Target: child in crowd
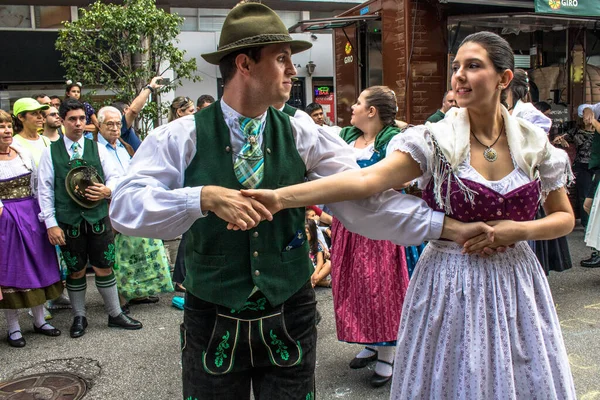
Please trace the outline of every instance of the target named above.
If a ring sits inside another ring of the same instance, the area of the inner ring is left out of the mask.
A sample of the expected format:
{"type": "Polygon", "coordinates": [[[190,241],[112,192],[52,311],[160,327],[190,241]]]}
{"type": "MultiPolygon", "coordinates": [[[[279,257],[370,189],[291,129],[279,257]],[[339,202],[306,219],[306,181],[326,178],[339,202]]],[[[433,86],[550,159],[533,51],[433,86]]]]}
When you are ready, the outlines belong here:
{"type": "Polygon", "coordinates": [[[324,250],[324,245],[318,240],[317,231],[318,229],[316,223],[313,219],[307,219],[305,227],[307,240],[309,244],[309,255],[313,264],[315,271],[311,277],[311,282],[313,287],[318,286],[331,287],[331,280],[329,276],[331,269],[331,263],[328,255],[328,251],[324,250]]]}

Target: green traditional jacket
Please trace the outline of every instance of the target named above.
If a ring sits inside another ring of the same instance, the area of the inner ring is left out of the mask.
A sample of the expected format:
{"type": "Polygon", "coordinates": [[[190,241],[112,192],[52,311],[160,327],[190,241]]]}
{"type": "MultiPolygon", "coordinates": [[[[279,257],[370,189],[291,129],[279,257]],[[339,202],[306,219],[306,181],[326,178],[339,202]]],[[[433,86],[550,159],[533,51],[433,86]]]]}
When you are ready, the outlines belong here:
{"type": "MultiPolygon", "coordinates": [[[[310,279],[313,269],[309,260],[307,242],[294,249],[285,249],[299,233],[304,237],[304,207],[279,211],[271,222],[263,221],[256,228],[246,231],[231,231],[226,229],[227,223],[211,213],[195,222],[186,234],[185,262],[187,273],[184,285],[189,292],[200,299],[237,310],[241,309],[256,286],[273,306],[281,304],[294,294],[310,279]]],[[[229,129],[225,123],[219,101],[195,114],[197,142],[197,152],[184,174],[184,186],[189,187],[212,185],[238,190],[243,188],[236,178],[234,171],[229,129]]],[[[296,148],[288,115],[269,107],[263,133],[264,177],[259,188],[274,189],[304,182],[306,167],[296,148]]]]}
{"type": "MultiPolygon", "coordinates": [[[[59,222],[74,226],[79,225],[83,219],[92,225],[109,215],[108,210],[107,202],[103,201],[97,206],[91,209],[85,208],[81,206],[71,199],[66,190],[65,183],[66,176],[71,169],[69,165],[70,157],[65,146],[64,137],[57,140],[50,145],[50,150],[54,171],[54,188],[55,218],[59,222]]],[[[89,139],[85,139],[82,159],[97,170],[100,176],[104,182],[104,175],[98,151],[97,143],[89,139]]]]}

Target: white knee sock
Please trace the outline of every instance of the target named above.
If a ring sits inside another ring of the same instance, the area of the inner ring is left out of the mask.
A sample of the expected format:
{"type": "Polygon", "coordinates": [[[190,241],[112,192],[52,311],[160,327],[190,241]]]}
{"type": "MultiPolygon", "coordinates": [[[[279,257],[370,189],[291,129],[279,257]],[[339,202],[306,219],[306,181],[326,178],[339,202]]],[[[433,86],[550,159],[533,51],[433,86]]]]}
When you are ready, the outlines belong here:
{"type": "MultiPolygon", "coordinates": [[[[18,310],[9,309],[5,309],[4,311],[7,322],[8,328],[8,332],[9,334],[16,331],[20,331],[20,327],[18,319],[18,310]]],[[[15,340],[21,338],[22,336],[20,332],[10,335],[10,339],[15,340]]]]}
{"type": "Polygon", "coordinates": [[[372,347],[365,347],[361,352],[356,355],[356,358],[367,358],[373,356],[375,353],[376,355],[376,347],[374,346],[372,347]]]}
{"type": "Polygon", "coordinates": [[[393,367],[388,364],[393,364],[394,358],[394,352],[395,346],[377,346],[378,356],[378,361],[375,368],[376,373],[382,376],[391,376],[393,371],[393,367]],[[383,360],[385,362],[379,362],[383,360]]]}
{"type": "Polygon", "coordinates": [[[51,325],[46,323],[45,319],[44,310],[44,306],[43,304],[31,308],[32,313],[34,318],[34,325],[38,328],[42,327],[42,325],[46,324],[46,325],[41,328],[45,330],[53,329],[55,328],[51,325]]]}

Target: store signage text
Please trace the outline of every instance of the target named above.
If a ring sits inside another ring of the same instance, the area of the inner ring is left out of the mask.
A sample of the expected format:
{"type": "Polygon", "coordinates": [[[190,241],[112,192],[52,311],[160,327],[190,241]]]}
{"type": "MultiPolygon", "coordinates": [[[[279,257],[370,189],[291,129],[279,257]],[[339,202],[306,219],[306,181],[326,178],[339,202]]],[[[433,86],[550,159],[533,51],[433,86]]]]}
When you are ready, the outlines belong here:
{"type": "Polygon", "coordinates": [[[559,14],[563,14],[581,16],[598,16],[600,13],[600,1],[594,0],[535,0],[535,11],[538,13],[559,14]]]}

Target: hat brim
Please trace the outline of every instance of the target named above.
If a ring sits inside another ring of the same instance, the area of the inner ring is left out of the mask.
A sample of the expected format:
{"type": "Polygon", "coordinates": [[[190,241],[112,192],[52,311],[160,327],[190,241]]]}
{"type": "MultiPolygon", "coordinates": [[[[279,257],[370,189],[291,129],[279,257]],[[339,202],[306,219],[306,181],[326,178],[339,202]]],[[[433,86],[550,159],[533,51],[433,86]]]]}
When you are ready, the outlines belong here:
{"type": "Polygon", "coordinates": [[[39,106],[41,107],[34,107],[28,108],[30,107],[25,107],[24,109],[20,109],[17,113],[15,110],[15,115],[22,114],[20,113],[36,111],[46,110],[50,108],[50,106],[46,104],[43,104],[39,106]]]}
{"type": "Polygon", "coordinates": [[[261,47],[274,44],[290,44],[292,55],[309,49],[312,47],[312,43],[307,41],[299,40],[292,40],[290,41],[274,41],[259,43],[255,43],[236,46],[228,48],[225,50],[218,51],[210,53],[201,54],[202,58],[209,63],[214,65],[218,65],[224,56],[243,49],[255,47],[261,47]]]}
{"type": "MultiPolygon", "coordinates": [[[[92,200],[83,199],[75,193],[71,182],[75,174],[88,167],[86,166],[82,166],[71,169],[68,173],[65,180],[65,186],[67,193],[72,200],[76,203],[82,207],[89,209],[94,208],[100,204],[103,200],[91,201],[92,200]]],[[[103,183],[103,182],[100,176],[96,174],[94,178],[99,183],[103,183]]]]}

